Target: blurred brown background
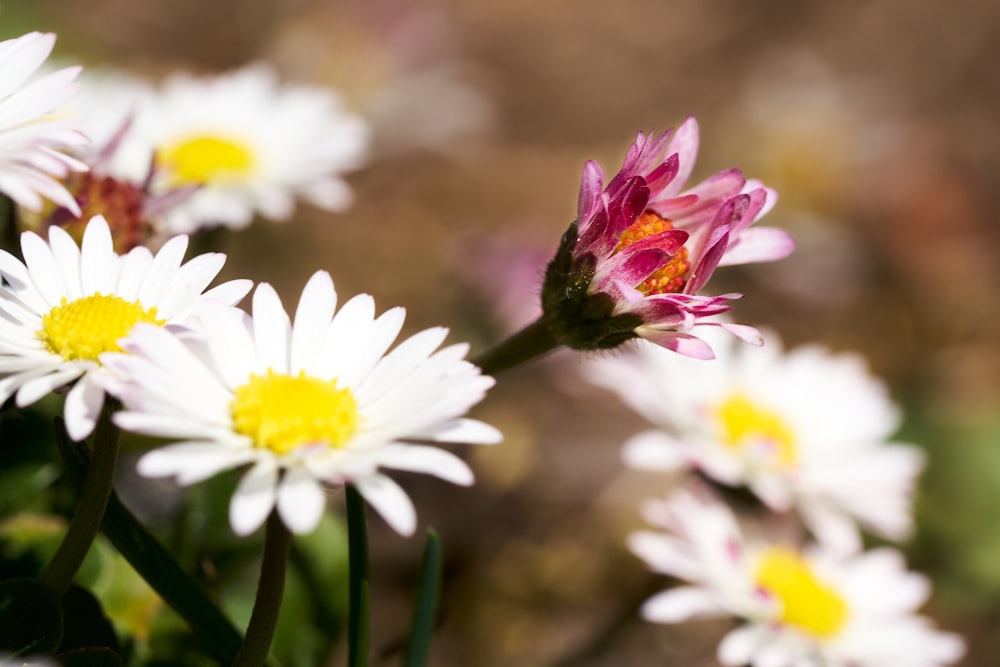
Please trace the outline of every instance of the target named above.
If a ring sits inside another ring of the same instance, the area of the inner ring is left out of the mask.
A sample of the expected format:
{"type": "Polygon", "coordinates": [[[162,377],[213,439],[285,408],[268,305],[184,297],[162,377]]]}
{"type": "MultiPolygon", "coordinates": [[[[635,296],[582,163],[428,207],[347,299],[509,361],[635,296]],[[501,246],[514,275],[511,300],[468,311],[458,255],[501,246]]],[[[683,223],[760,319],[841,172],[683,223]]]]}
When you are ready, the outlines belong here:
{"type": "MultiPolygon", "coordinates": [[[[993,213],[1000,207],[1000,58],[1000,4],[970,0],[948,3],[705,0],[700,2],[557,0],[370,2],[191,0],[5,1],[0,26],[5,37],[34,28],[59,32],[58,56],[90,66],[124,66],[154,78],[176,68],[214,72],[261,59],[274,61],[288,79],[335,85],[375,125],[376,145],[369,167],[350,177],[358,202],[347,214],[329,215],[302,207],[291,224],[262,223],[225,237],[229,274],[273,282],[290,301],[315,269],[330,269],[341,293],[372,292],[382,308],[406,305],[408,331],[443,323],[478,352],[505,336],[533,297],[534,257],[550,252],[574,213],[581,164],[592,157],[613,174],[636,130],[664,129],[694,114],[703,129],[697,179],[733,165],[779,189],[782,198],[767,222],[793,231],[799,250],[783,263],[719,271],[711,291],[741,290],[737,319],[776,328],[790,344],[814,340],[865,353],[907,411],[903,439],[923,444],[931,455],[919,503],[920,531],[908,548],[911,564],[935,579],[936,595],[927,611],[940,625],[968,636],[967,665],[996,665],[1000,620],[1000,235],[993,213]],[[499,317],[490,301],[508,304],[499,317]]],[[[661,585],[624,549],[623,536],[638,525],[635,503],[658,488],[658,480],[621,470],[617,447],[642,425],[610,396],[579,385],[572,355],[560,354],[541,364],[508,373],[477,414],[503,428],[508,441],[497,449],[469,452],[480,483],[458,490],[430,478],[406,477],[424,523],[441,530],[447,558],[445,617],[434,647],[434,665],[530,666],[710,665],[725,623],[653,627],[635,616],[636,603],[661,585]]],[[[420,540],[403,541],[374,518],[374,650],[390,654],[408,621],[408,601],[419,556],[420,540]]]]}

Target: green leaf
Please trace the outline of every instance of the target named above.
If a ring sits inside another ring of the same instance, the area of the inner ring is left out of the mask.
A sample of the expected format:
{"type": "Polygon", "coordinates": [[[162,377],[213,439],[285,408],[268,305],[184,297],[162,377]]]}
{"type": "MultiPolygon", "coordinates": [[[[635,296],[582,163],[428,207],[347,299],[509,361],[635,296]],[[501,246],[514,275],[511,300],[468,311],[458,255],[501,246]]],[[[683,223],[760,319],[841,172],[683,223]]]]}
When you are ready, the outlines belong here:
{"type": "Polygon", "coordinates": [[[402,667],[423,667],[427,662],[432,634],[436,624],[437,611],[440,599],[443,567],[442,550],[440,539],[436,531],[429,530],[422,559],[417,595],[415,602],[410,634],[403,656],[402,667]]]}

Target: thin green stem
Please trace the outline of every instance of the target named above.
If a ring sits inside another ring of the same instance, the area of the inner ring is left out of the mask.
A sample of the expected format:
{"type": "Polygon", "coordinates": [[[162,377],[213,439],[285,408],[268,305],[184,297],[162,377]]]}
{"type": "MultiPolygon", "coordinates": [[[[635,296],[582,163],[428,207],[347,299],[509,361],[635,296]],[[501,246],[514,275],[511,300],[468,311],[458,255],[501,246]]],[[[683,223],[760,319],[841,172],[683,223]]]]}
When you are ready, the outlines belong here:
{"type": "Polygon", "coordinates": [[[353,485],[347,485],[345,490],[347,505],[349,551],[349,604],[348,627],[348,667],[367,667],[369,647],[370,601],[370,584],[367,529],[363,498],[353,485]]]}
{"type": "Polygon", "coordinates": [[[515,334],[473,359],[473,363],[477,365],[486,375],[494,375],[543,355],[556,349],[560,344],[553,335],[544,320],[540,318],[515,334]]]}
{"type": "Polygon", "coordinates": [[[431,636],[435,626],[441,593],[441,585],[443,566],[442,548],[440,539],[435,531],[429,530],[422,560],[418,590],[414,605],[410,634],[403,656],[402,667],[422,667],[426,665],[430,649],[431,636]]]}
{"type": "MultiPolygon", "coordinates": [[[[231,664],[241,644],[242,637],[229,620],[214,604],[195,580],[179,566],[168,551],[145,528],[112,492],[107,507],[101,529],[117,550],[162,599],[187,622],[194,634],[222,664],[231,664]]],[[[89,467],[89,458],[85,449],[72,444],[60,419],[56,418],[56,438],[70,481],[79,489],[82,485],[89,467]]]]}
{"type": "Polygon", "coordinates": [[[259,667],[264,664],[267,658],[277,625],[282,601],[287,563],[292,541],[291,533],[274,510],[267,521],[263,554],[256,598],[252,613],[244,639],[233,663],[233,667],[259,667]]]}
{"type": "Polygon", "coordinates": [[[58,549],[41,574],[40,579],[59,596],[65,593],[83,562],[101,525],[113,487],[114,474],[119,452],[120,430],[111,422],[111,415],[117,407],[117,401],[107,398],[95,429],[91,461],[81,488],[77,507],[68,529],[58,549]]]}

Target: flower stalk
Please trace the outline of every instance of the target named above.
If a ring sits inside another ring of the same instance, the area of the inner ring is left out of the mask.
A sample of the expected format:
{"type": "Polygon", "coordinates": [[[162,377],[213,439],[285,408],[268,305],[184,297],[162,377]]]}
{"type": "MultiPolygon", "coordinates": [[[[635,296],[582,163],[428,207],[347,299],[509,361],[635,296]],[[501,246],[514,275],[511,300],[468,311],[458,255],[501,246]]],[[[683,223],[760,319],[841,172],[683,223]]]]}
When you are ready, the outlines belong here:
{"type": "Polygon", "coordinates": [[[113,487],[113,481],[119,451],[120,431],[110,420],[119,403],[110,399],[104,406],[96,427],[90,464],[80,492],[79,501],[71,523],[58,549],[41,574],[41,580],[60,597],[66,592],[86,556],[101,525],[113,487]]]}
{"type": "Polygon", "coordinates": [[[266,526],[264,548],[257,593],[252,613],[244,639],[233,663],[233,667],[259,667],[265,663],[272,643],[279,616],[284,588],[285,577],[292,539],[291,532],[274,510],[269,517],[266,526]]]}
{"type": "Polygon", "coordinates": [[[347,508],[349,548],[349,606],[348,629],[348,667],[366,667],[368,663],[370,611],[370,582],[367,526],[363,499],[356,488],[349,484],[345,489],[347,508]]]}

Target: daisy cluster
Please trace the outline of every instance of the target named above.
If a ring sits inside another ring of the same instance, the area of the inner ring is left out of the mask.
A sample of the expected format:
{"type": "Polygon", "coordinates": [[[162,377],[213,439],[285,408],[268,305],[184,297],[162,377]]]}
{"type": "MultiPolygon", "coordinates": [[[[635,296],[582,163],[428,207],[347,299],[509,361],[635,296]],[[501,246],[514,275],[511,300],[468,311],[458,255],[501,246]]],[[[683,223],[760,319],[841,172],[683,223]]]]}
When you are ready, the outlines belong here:
{"type": "Polygon", "coordinates": [[[210,78],[176,74],[159,89],[131,80],[106,80],[84,96],[77,125],[104,142],[77,154],[90,161],[89,186],[55,180],[89,165],[63,152],[84,142],[83,135],[53,112],[76,92],[77,67],[24,83],[49,55],[55,36],[35,33],[0,43],[0,61],[5,64],[0,100],[0,190],[27,208],[39,210],[44,196],[60,206],[52,218],[107,208],[108,215],[81,216],[79,245],[62,224],[47,224],[47,239],[32,230],[20,234],[20,256],[0,249],[0,399],[24,408],[53,392],[65,393],[64,417],[68,435],[78,442],[92,434],[110,393],[123,407],[113,417],[120,428],[176,441],[141,458],[138,470],[149,477],[169,476],[186,485],[249,463],[250,467],[232,498],[232,529],[241,536],[257,530],[274,508],[293,532],[312,532],[326,505],[324,486],[351,484],[403,535],[416,530],[415,510],[404,491],[381,470],[398,469],[429,473],[460,485],[472,484],[474,474],[462,460],[431,443],[495,443],[501,439],[495,428],[463,416],[494,383],[466,359],[468,344],[442,345],[449,331],[441,327],[421,331],[394,346],[405,320],[402,307],[379,314],[370,295],[357,295],[340,305],[330,274],[318,271],[308,283],[291,318],[270,284],[255,287],[251,314],[235,307],[254,287],[250,280],[233,280],[208,288],[226,262],[222,253],[205,253],[184,261],[189,231],[208,225],[246,226],[255,214],[282,220],[292,213],[295,195],[333,211],[348,206],[351,194],[338,174],[360,165],[368,138],[363,120],[346,113],[332,92],[304,86],[284,86],[262,65],[210,78]],[[130,183],[144,205],[129,212],[144,221],[159,198],[177,190],[158,227],[162,242],[156,253],[141,243],[120,254],[114,242],[130,231],[110,220],[130,183]],[[108,187],[91,187],[96,178],[108,187]]]}
{"type": "Polygon", "coordinates": [[[210,251],[185,260],[191,234],[215,226],[245,228],[256,217],[287,220],[300,200],[329,211],[345,211],[352,197],[342,175],[364,164],[369,127],[326,88],[282,83],[265,64],[212,76],[176,74],[157,84],[113,72],[78,81],[79,67],[38,74],[56,38],[33,33],[0,43],[0,192],[10,199],[10,225],[21,225],[18,247],[0,251],[0,403],[25,408],[52,394],[63,395],[62,417],[69,440],[97,445],[103,427],[158,439],[136,464],[140,475],[189,486],[237,468],[242,475],[229,501],[228,522],[238,537],[252,534],[272,518],[288,532],[307,535],[321,523],[330,489],[350,485],[401,536],[417,531],[416,508],[391,471],[426,473],[460,486],[472,485],[474,472],[448,445],[500,443],[499,430],[468,415],[495,383],[491,375],[561,346],[584,350],[627,347],[620,355],[587,360],[586,378],[615,392],[652,425],[623,446],[626,465],[666,476],[682,489],[647,503],[643,515],[654,528],[631,535],[627,546],[654,570],[685,582],[648,600],[641,613],[651,621],[670,623],[711,616],[735,617],[743,623],[721,641],[717,658],[725,665],[761,667],[936,667],[960,660],[964,643],[917,614],[930,592],[926,578],[906,570],[901,554],[890,547],[864,551],[864,532],[891,542],[903,541],[912,529],[912,496],[924,459],[917,446],[890,441],[900,424],[899,411],[859,357],[809,345],[786,353],[777,335],[728,320],[735,294],[703,294],[717,267],[781,259],[795,246],[786,231],[755,225],[777,201],[775,191],[731,168],[691,186],[700,133],[693,117],[664,134],[638,134],[616,175],[608,180],[596,161],[585,164],[574,221],[545,272],[538,320],[471,363],[467,343],[445,344],[449,329],[434,326],[399,340],[406,312],[398,306],[380,313],[367,293],[342,299],[327,271],[314,272],[291,309],[269,284],[237,279],[215,284],[227,257],[210,251]],[[737,514],[723,502],[735,490],[756,498],[756,514],[737,514]]]}
{"type": "Polygon", "coordinates": [[[893,664],[931,667],[955,663],[964,652],[959,637],[936,630],[915,611],[929,596],[927,579],[906,571],[900,552],[887,547],[865,552],[861,528],[889,542],[905,540],[912,528],[912,497],[925,458],[917,446],[889,441],[902,420],[883,383],[869,374],[862,358],[811,345],[784,352],[778,335],[763,331],[763,347],[748,346],[714,332],[708,334],[717,359],[709,363],[678,355],[645,341],[620,355],[591,361],[584,371],[591,383],[610,389],[653,426],[626,441],[622,454],[626,466],[663,475],[665,485],[675,487],[665,498],[648,501],[642,513],[656,530],[635,533],[628,546],[654,570],[688,583],[651,598],[642,609],[647,620],[669,623],[714,616],[734,616],[746,622],[722,641],[717,657],[724,665],[870,667],[893,664]],[[755,511],[732,511],[723,500],[742,489],[760,504],[755,511]]]}

